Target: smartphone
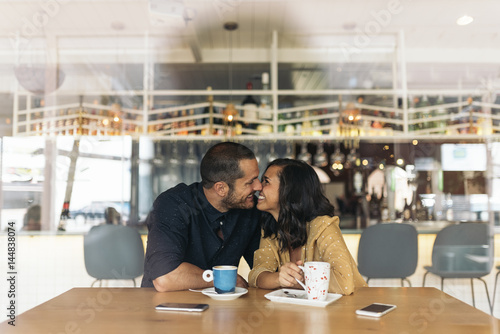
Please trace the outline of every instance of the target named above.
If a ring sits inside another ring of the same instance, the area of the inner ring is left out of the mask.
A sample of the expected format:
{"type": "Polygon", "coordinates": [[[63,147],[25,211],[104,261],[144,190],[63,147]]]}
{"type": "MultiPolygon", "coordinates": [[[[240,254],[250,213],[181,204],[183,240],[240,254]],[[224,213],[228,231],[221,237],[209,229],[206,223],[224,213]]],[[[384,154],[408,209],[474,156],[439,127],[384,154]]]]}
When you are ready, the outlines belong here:
{"type": "Polygon", "coordinates": [[[385,314],[395,309],[397,307],[394,305],[382,304],[378,303],[374,303],[372,304],[367,306],[361,309],[356,310],[356,314],[366,316],[376,317],[380,317],[385,314]]]}
{"type": "Polygon", "coordinates": [[[201,304],[179,303],[163,303],[158,305],[157,305],[155,309],[157,310],[166,311],[177,311],[196,312],[200,312],[204,311],[209,308],[209,304],[201,304]]]}

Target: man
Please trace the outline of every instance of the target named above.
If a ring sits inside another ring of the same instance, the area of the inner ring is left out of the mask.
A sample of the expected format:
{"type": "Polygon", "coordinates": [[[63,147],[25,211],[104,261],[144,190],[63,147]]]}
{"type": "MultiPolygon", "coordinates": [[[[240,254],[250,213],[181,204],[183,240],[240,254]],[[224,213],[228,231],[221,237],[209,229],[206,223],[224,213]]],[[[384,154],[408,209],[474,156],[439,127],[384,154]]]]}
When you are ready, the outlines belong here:
{"type": "MultiPolygon", "coordinates": [[[[200,169],[202,181],[188,186],[182,183],[160,194],[153,204],[153,208],[148,217],[147,222],[149,231],[142,287],[154,287],[160,292],[209,287],[214,284],[203,281],[202,272],[216,265],[237,265],[242,255],[250,266],[253,267],[253,253],[259,247],[260,236],[259,213],[255,207],[255,192],[260,191],[262,186],[258,178],[259,174],[258,164],[253,152],[241,144],[225,142],[214,145],[208,150],[201,162],[200,169]]],[[[247,282],[238,274],[237,286],[248,287],[247,282]]]]}

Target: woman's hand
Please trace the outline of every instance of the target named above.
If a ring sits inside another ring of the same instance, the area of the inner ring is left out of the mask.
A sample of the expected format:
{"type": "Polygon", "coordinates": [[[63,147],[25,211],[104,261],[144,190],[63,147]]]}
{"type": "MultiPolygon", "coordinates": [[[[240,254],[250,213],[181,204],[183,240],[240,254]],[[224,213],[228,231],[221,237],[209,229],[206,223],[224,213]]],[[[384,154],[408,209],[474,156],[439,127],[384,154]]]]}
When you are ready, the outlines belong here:
{"type": "Polygon", "coordinates": [[[298,261],[295,263],[290,262],[283,264],[279,269],[279,283],[281,287],[300,289],[303,287],[294,279],[300,280],[298,281],[304,282],[304,278],[302,270],[297,266],[303,265],[302,261],[298,261]]]}

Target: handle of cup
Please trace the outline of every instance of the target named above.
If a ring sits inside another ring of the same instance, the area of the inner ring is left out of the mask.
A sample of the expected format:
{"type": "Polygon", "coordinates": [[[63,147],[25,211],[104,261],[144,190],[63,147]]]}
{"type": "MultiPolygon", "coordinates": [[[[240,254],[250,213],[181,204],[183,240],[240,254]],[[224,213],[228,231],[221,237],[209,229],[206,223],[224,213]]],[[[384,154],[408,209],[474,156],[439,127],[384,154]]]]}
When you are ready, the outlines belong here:
{"type": "Polygon", "coordinates": [[[305,284],[300,281],[296,278],[295,279],[304,289],[305,291],[306,289],[306,288],[305,284]]]}
{"type": "MultiPolygon", "coordinates": [[[[305,291],[306,289],[306,288],[305,284],[300,281],[296,278],[295,279],[304,289],[305,291]]],[[[305,274],[305,270],[307,270],[302,266],[298,266],[305,274]]]]}
{"type": "Polygon", "coordinates": [[[204,280],[204,281],[209,282],[213,281],[213,271],[211,270],[205,270],[202,275],[202,276],[204,280]]]}

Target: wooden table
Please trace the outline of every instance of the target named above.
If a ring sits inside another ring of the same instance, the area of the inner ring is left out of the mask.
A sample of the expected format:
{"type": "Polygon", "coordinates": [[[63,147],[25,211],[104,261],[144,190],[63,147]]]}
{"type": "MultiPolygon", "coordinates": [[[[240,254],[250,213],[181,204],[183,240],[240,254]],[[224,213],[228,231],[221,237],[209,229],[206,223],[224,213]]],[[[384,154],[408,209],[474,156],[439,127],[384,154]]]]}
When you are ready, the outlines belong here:
{"type": "Polygon", "coordinates": [[[233,301],[216,301],[199,293],[189,291],[160,293],[148,288],[75,288],[16,317],[16,327],[9,326],[5,321],[0,326],[0,333],[118,333],[122,334],[133,333],[222,333],[316,333],[370,333],[379,331],[383,333],[455,333],[500,333],[500,321],[434,288],[361,288],[352,295],[343,297],[325,308],[285,304],[268,301],[264,296],[269,290],[252,289],[245,295],[233,301]],[[164,302],[208,303],[210,307],[207,311],[199,313],[163,312],[153,309],[156,305],[164,302]],[[355,310],[374,302],[397,304],[397,309],[379,319],[356,316],[355,310]]]}

